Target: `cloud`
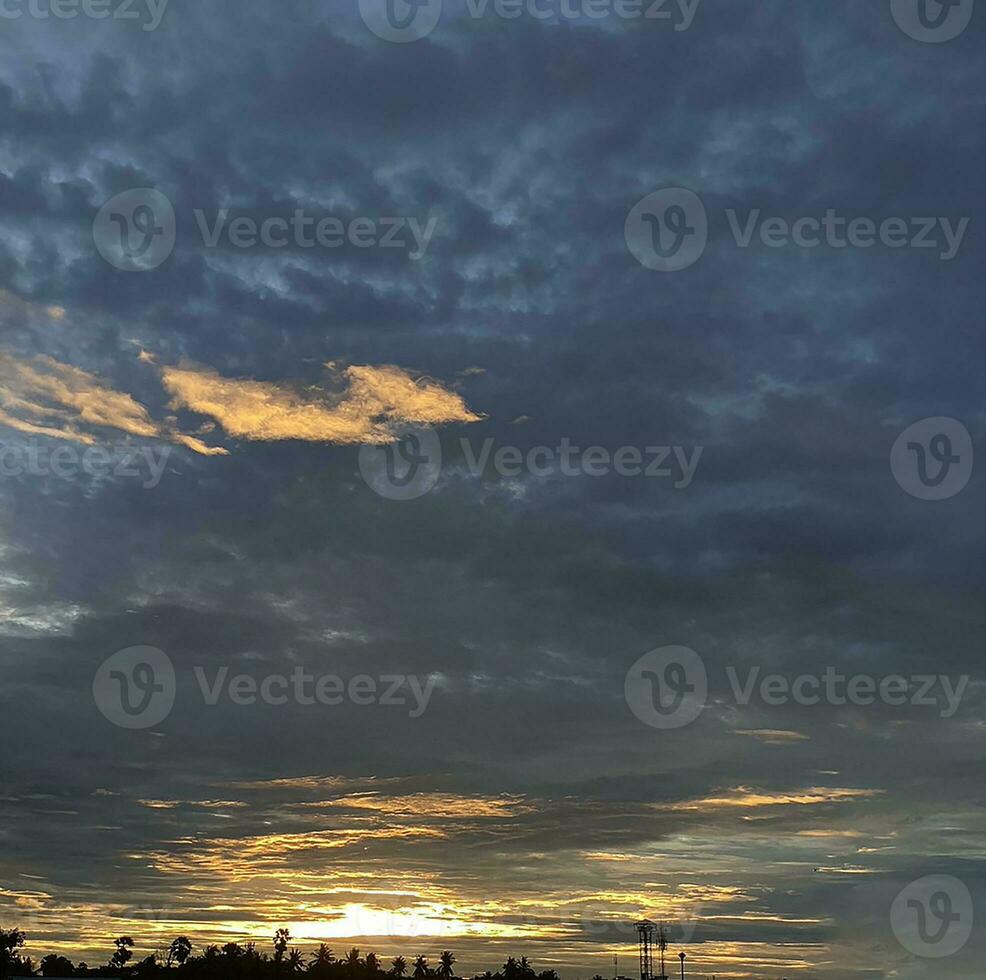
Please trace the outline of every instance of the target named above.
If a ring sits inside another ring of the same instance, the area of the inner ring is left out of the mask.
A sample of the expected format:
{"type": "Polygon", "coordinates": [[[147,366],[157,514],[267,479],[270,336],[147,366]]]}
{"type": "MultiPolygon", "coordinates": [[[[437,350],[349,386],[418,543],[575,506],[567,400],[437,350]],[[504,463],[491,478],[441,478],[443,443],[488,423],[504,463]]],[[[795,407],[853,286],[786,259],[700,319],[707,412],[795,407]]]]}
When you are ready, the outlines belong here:
{"type": "Polygon", "coordinates": [[[520,812],[531,812],[533,808],[523,805],[520,797],[513,796],[485,797],[474,797],[443,793],[415,793],[410,795],[389,797],[376,794],[346,796],[336,800],[299,804],[303,806],[327,808],[332,807],[370,810],[392,815],[412,816],[459,817],[490,817],[509,818],[520,812]]]}
{"type": "Polygon", "coordinates": [[[0,288],[0,317],[4,317],[12,311],[27,316],[46,316],[55,321],[61,321],[66,316],[64,307],[52,304],[45,306],[40,306],[22,298],[4,288],[0,288]]]}
{"type": "Polygon", "coordinates": [[[809,736],[795,731],[766,729],[737,729],[734,734],[755,738],[772,745],[780,745],[809,740],[809,736]]]}
{"type": "Polygon", "coordinates": [[[159,435],[158,426],[151,420],[146,408],[129,395],[114,390],[102,384],[96,376],[43,355],[26,362],[5,354],[0,354],[0,403],[4,410],[4,422],[20,430],[90,443],[95,441],[91,434],[76,427],[79,422],[89,426],[114,428],[135,436],[152,437],[159,435]]]}
{"type": "Polygon", "coordinates": [[[107,386],[95,375],[44,355],[26,361],[0,352],[0,423],[25,433],[75,441],[87,445],[96,444],[97,438],[92,429],[113,429],[142,438],[159,438],[178,443],[205,455],[225,454],[225,449],[209,447],[193,436],[169,430],[152,419],[146,407],[130,395],[107,386]]]}
{"type": "MultiPolygon", "coordinates": [[[[674,804],[666,808],[672,810],[712,812],[725,809],[756,809],[775,806],[806,806],[845,802],[850,800],[871,798],[881,795],[883,791],[875,789],[813,787],[791,792],[758,791],[745,787],[738,787],[723,794],[674,804]]],[[[666,807],[655,805],[659,810],[666,807]]]]}
{"type": "Polygon", "coordinates": [[[351,366],[339,371],[331,361],[326,366],[335,391],[319,387],[296,388],[283,383],[223,378],[213,369],[202,367],[164,367],[162,374],[163,385],[173,395],[172,408],[182,408],[214,418],[230,436],[257,441],[297,440],[341,444],[381,444],[395,441],[403,427],[410,424],[429,425],[479,421],[481,417],[469,410],[461,396],[426,378],[416,379],[397,366],[351,366]]]}
{"type": "MultiPolygon", "coordinates": [[[[296,440],[340,444],[379,444],[394,441],[406,424],[433,425],[481,420],[481,416],[470,411],[461,396],[426,378],[417,378],[393,365],[349,367],[339,371],[331,361],[328,365],[330,387],[291,387],[287,384],[224,378],[209,367],[163,367],[161,381],[173,398],[170,406],[210,416],[231,436],[256,441],[296,440]]],[[[97,440],[96,430],[114,429],[133,436],[161,439],[184,446],[202,455],[226,455],[228,449],[208,445],[199,438],[153,419],[147,408],[130,394],[110,388],[95,375],[42,354],[28,361],[0,352],[0,423],[23,432],[93,445],[97,440]]],[[[155,362],[143,349],[138,360],[146,364],[155,362]]],[[[215,428],[210,421],[199,432],[215,428]]]]}

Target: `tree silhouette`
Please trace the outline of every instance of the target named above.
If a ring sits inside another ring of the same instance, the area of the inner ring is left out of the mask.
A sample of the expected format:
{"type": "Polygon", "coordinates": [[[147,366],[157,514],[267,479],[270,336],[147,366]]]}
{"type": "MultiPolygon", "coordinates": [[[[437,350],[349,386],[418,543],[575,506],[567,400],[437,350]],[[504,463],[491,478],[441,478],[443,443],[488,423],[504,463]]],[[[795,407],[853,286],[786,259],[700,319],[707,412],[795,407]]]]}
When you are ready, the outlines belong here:
{"type": "Polygon", "coordinates": [[[110,963],[113,967],[123,968],[132,957],[131,949],[134,945],[134,941],[131,937],[123,936],[114,940],[114,945],[116,949],[111,958],[110,963]]]}
{"type": "Polygon", "coordinates": [[[356,947],[352,947],[347,954],[344,962],[346,971],[348,976],[353,977],[357,976],[362,965],[360,958],[360,950],[356,947]]]}
{"type": "Polygon", "coordinates": [[[177,962],[181,966],[188,958],[192,949],[192,944],[188,938],[183,936],[178,936],[170,945],[168,949],[167,962],[166,966],[170,968],[173,962],[177,962]]]}
{"type": "MultiPolygon", "coordinates": [[[[115,980],[293,980],[299,974],[307,974],[306,980],[408,980],[409,962],[403,955],[394,956],[385,975],[377,953],[370,951],[361,957],[360,948],[354,947],[341,959],[335,959],[329,945],[322,943],[306,957],[299,948],[289,948],[290,932],[280,927],[273,936],[273,951],[261,952],[252,941],[243,945],[233,940],[221,946],[209,944],[194,956],[192,941],[183,935],[161,945],[156,952],[137,961],[133,955],[134,938],[122,936],[113,941],[115,951],[107,967],[89,969],[84,962],[74,966],[70,960],[58,954],[44,956],[36,973],[30,960],[16,955],[27,939],[21,930],[0,930],[0,965],[5,973],[0,980],[9,980],[12,966],[18,977],[65,977],[80,980],[102,980],[108,969],[115,980]]],[[[471,980],[559,980],[553,969],[536,972],[527,957],[516,958],[511,955],[498,972],[478,974],[471,980]]],[[[441,950],[436,968],[432,970],[424,953],[414,957],[412,980],[455,980],[455,956],[451,950],[441,950]]]]}
{"type": "Polygon", "coordinates": [[[7,976],[8,968],[17,958],[15,950],[23,947],[26,941],[26,935],[18,929],[6,931],[0,930],[0,980],[7,976]]]}
{"type": "Polygon", "coordinates": [[[331,949],[323,942],[312,955],[310,960],[309,971],[321,975],[326,974],[333,963],[333,957],[331,949]]]}
{"type": "Polygon", "coordinates": [[[287,928],[278,928],[273,939],[274,957],[276,963],[280,963],[286,953],[291,936],[287,928]]]}
{"type": "Polygon", "coordinates": [[[51,954],[42,958],[39,966],[43,977],[62,977],[71,976],[74,971],[74,967],[70,960],[62,956],[51,954]]]}
{"type": "Polygon", "coordinates": [[[244,954],[244,950],[235,942],[231,942],[224,945],[221,950],[224,956],[230,960],[239,960],[244,954]]]}

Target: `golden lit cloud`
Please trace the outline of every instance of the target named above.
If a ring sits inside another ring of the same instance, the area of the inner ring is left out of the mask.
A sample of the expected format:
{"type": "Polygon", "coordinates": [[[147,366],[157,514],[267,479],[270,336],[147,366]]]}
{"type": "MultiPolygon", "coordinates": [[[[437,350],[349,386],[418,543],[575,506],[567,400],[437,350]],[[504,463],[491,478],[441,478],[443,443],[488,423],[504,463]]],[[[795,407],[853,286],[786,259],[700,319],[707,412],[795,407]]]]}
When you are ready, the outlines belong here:
{"type": "Polygon", "coordinates": [[[209,447],[194,437],[171,431],[153,420],[145,406],[128,394],[109,387],[93,374],[43,355],[26,361],[0,352],[0,423],[25,433],[75,441],[89,446],[96,443],[96,430],[115,430],[133,436],[178,442],[197,452],[208,455],[223,454],[226,450],[209,447]]]}
{"type": "Polygon", "coordinates": [[[470,411],[461,396],[426,378],[416,379],[397,366],[351,366],[340,371],[331,361],[328,365],[330,387],[294,387],[281,383],[225,378],[209,367],[165,367],[162,372],[163,385],[173,395],[172,408],[185,409],[214,418],[230,436],[257,441],[298,440],[339,444],[381,444],[395,441],[402,427],[409,424],[431,425],[478,421],[482,417],[470,411]]]}
{"type": "Polygon", "coordinates": [[[335,789],[354,792],[361,789],[371,789],[375,787],[402,782],[398,778],[360,777],[351,777],[336,775],[306,775],[294,777],[285,777],[257,780],[224,781],[212,783],[213,786],[223,786],[229,789],[248,790],[312,790],[335,789]]]}
{"type": "MultiPolygon", "coordinates": [[[[0,353],[0,424],[33,435],[39,435],[93,445],[108,429],[143,438],[155,438],[181,445],[201,455],[227,455],[228,449],[206,444],[200,436],[213,430],[217,421],[230,436],[257,441],[294,440],[340,444],[383,444],[397,439],[403,426],[477,421],[482,417],[470,411],[460,395],[427,378],[415,378],[397,366],[351,366],[341,371],[330,361],[327,385],[302,387],[243,379],[226,379],[209,367],[163,367],[160,380],[171,395],[173,409],[186,409],[210,417],[196,435],[176,430],[172,419],[163,424],[152,418],[147,408],[130,394],[113,389],[92,373],[43,355],[27,360],[0,353]]],[[[144,365],[155,366],[155,357],[142,349],[137,359],[144,365]]]]}
{"type": "Polygon", "coordinates": [[[364,809],[395,816],[481,817],[512,817],[522,812],[531,812],[533,808],[522,804],[522,798],[514,796],[482,797],[470,797],[439,793],[417,793],[403,796],[383,796],[376,794],[351,795],[334,800],[300,804],[301,806],[327,808],[334,807],[364,809]]]}
{"type": "Polygon", "coordinates": [[[241,808],[248,805],[241,801],[213,800],[192,800],[186,801],[168,800],[140,799],[136,802],[142,806],[152,809],[173,809],[183,806],[189,806],[210,809],[241,808]]]}
{"type": "Polygon", "coordinates": [[[872,798],[882,794],[883,790],[843,788],[813,787],[791,792],[779,792],[759,791],[744,787],[738,787],[721,794],[669,805],[654,804],[654,808],[681,811],[709,812],[733,809],[752,809],[775,806],[806,806],[846,802],[850,800],[872,798]]]}
{"type": "Polygon", "coordinates": [[[22,425],[40,428],[57,436],[83,439],[74,427],[77,422],[92,426],[114,428],[132,435],[148,437],[158,436],[158,427],[150,418],[146,408],[126,393],[118,392],[102,384],[95,375],[45,356],[40,356],[26,362],[5,354],[0,354],[0,403],[7,413],[16,413],[16,418],[22,425]]]}

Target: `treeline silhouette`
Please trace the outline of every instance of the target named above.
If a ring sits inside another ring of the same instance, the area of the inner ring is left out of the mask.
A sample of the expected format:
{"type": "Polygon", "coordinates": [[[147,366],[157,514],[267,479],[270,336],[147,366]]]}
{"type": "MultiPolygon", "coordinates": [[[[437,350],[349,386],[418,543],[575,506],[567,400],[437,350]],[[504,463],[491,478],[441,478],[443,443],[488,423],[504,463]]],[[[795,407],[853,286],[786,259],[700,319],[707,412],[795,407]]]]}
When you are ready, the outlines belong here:
{"type": "MultiPolygon", "coordinates": [[[[307,955],[292,945],[288,929],[278,929],[275,933],[271,952],[262,951],[252,942],[205,946],[199,955],[193,955],[195,948],[187,937],[180,936],[151,955],[136,961],[133,953],[134,939],[123,935],[113,941],[114,950],[104,965],[91,966],[84,962],[74,963],[65,956],[46,954],[37,964],[23,953],[28,938],[21,930],[0,930],[0,980],[16,977],[115,977],[130,980],[282,980],[302,974],[311,980],[384,980],[388,978],[411,980],[461,980],[454,972],[455,956],[450,950],[441,951],[433,966],[425,955],[418,955],[411,961],[399,955],[385,964],[371,951],[364,955],[355,946],[339,959],[325,943],[307,955]]],[[[509,957],[496,974],[489,971],[475,976],[472,980],[560,980],[554,970],[536,971],[526,957],[509,957]]]]}

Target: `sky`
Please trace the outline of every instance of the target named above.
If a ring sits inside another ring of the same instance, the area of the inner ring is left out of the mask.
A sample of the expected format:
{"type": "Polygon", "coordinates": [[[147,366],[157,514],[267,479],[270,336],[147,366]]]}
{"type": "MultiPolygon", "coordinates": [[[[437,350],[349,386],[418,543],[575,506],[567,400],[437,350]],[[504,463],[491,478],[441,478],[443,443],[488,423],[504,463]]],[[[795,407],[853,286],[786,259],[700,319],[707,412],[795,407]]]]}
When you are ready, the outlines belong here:
{"type": "Polygon", "coordinates": [[[183,933],[197,944],[268,940],[284,924],[298,945],[434,956],[449,947],[467,976],[522,955],[568,979],[636,972],[634,920],[664,921],[692,976],[866,980],[956,980],[981,972],[986,914],[983,481],[974,460],[986,437],[983,376],[986,12],[972,0],[826,0],[630,1],[392,0],[145,0],[4,0],[0,41],[0,925],[28,932],[26,952],[106,963],[114,936],[131,934],[142,957],[183,933]]]}

